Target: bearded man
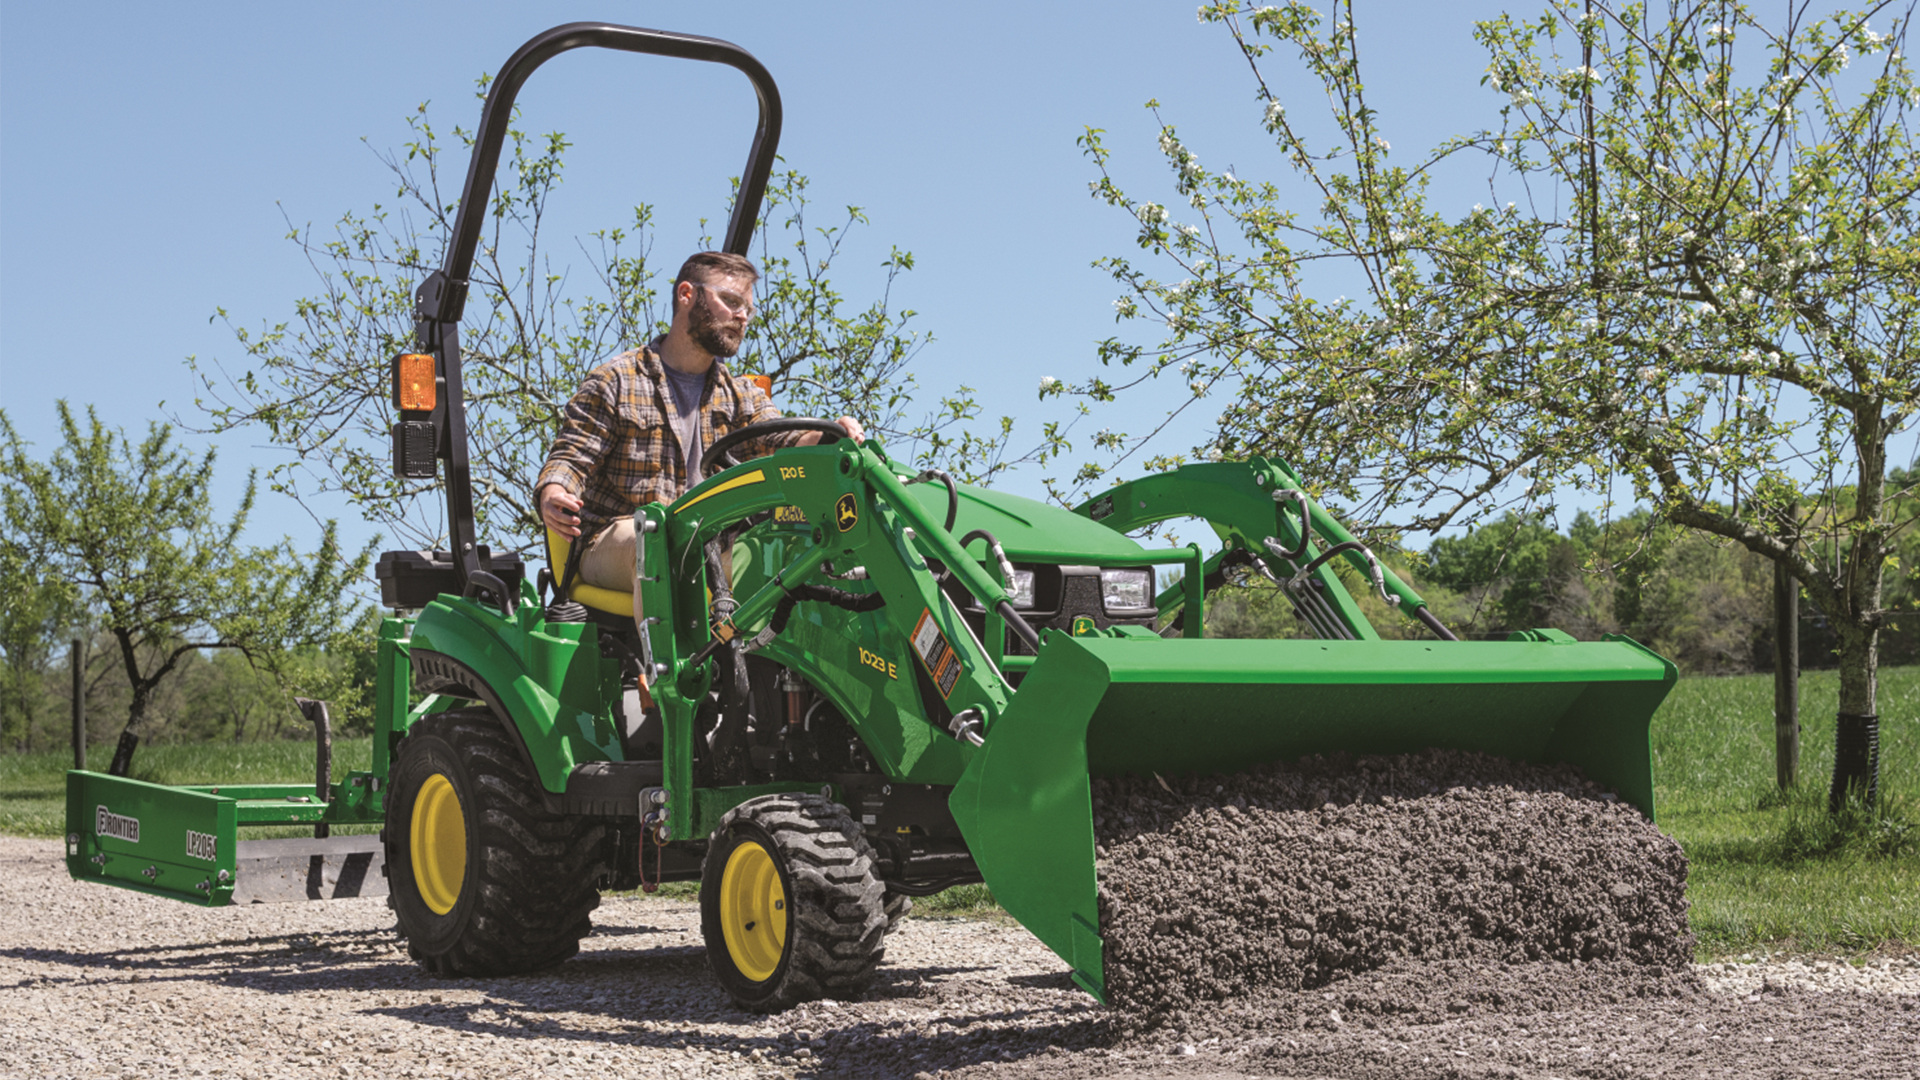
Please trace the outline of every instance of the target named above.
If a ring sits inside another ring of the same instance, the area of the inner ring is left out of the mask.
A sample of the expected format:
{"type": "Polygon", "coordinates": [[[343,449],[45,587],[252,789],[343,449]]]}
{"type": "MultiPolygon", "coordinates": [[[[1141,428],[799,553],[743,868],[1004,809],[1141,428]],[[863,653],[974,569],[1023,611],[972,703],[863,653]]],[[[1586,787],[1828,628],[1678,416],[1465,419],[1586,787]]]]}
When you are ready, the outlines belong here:
{"type": "MultiPolygon", "coordinates": [[[[591,372],[563,411],[561,428],[536,483],[536,499],[543,522],[564,536],[585,540],[578,567],[579,579],[600,587],[633,592],[636,622],[642,617],[635,563],[634,510],[648,502],[671,502],[696,482],[700,456],[715,440],[742,426],[782,416],[753,380],[733,374],[720,360],[737,352],[754,311],[755,265],[742,255],[704,251],[685,260],[671,293],[672,319],[668,333],[642,347],[615,356],[591,372]]],[[[739,456],[758,456],[783,447],[816,444],[822,436],[816,431],[775,434],[741,444],[739,456]]],[[[852,416],[837,421],[854,441],[864,441],[864,430],[852,416]]]]}

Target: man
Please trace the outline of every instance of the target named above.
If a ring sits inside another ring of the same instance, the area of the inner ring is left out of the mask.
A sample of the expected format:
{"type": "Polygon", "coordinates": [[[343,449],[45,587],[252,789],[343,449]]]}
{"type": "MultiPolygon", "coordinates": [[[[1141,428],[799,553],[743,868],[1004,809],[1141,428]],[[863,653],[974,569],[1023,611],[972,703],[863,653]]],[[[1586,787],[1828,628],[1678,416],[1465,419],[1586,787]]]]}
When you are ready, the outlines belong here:
{"type": "MultiPolygon", "coordinates": [[[[634,509],[647,503],[672,501],[694,484],[700,455],[718,438],[745,425],[782,416],[759,386],[718,361],[737,352],[752,314],[757,268],[744,256],[706,251],[686,259],[673,284],[671,325],[667,334],[640,348],[620,354],[590,373],[563,411],[561,428],[537,481],[536,499],[543,522],[565,537],[587,536],[578,571],[580,579],[600,587],[633,591],[636,621],[642,616],[635,565],[634,509]]],[[[750,440],[740,448],[745,456],[758,456],[782,447],[817,444],[820,432],[801,432],[750,440]]],[[[864,430],[852,416],[837,421],[854,441],[864,441],[864,430]]]]}

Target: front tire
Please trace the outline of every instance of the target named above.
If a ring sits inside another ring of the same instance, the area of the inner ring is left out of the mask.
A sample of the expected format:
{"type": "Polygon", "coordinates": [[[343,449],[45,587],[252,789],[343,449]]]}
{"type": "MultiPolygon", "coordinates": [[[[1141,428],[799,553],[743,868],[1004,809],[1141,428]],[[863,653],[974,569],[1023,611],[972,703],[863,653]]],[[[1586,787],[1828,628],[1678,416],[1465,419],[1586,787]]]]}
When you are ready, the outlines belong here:
{"type": "Polygon", "coordinates": [[[600,900],[596,886],[605,839],[604,826],[548,812],[539,782],[529,775],[514,741],[489,709],[456,710],[429,716],[416,723],[396,749],[383,833],[390,896],[411,957],[435,974],[472,976],[519,974],[551,966],[573,956],[591,927],[589,916],[600,900]]]}
{"type": "Polygon", "coordinates": [[[866,990],[884,953],[884,938],[889,926],[885,883],[878,877],[872,848],[846,809],[821,796],[791,794],[756,797],[726,814],[710,840],[701,885],[702,928],[710,963],[725,989],[741,1007],[769,1013],[823,997],[854,999],[866,990]]]}

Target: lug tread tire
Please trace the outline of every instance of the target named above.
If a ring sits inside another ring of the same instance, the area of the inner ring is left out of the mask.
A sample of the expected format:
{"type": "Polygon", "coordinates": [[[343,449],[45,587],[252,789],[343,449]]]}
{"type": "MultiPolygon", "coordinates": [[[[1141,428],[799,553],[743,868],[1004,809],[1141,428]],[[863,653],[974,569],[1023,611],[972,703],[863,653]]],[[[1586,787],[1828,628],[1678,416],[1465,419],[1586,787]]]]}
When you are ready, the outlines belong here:
{"type": "Polygon", "coordinates": [[[892,932],[913,911],[913,899],[907,895],[889,891],[886,896],[884,910],[886,915],[888,931],[892,932]]]}
{"type": "Polygon", "coordinates": [[[737,1004],[754,1011],[773,1012],[825,997],[856,999],[871,985],[876,967],[884,959],[884,938],[890,927],[886,886],[878,873],[873,849],[847,809],[817,794],[763,796],[742,804],[724,816],[709,848],[702,884],[703,929],[712,965],[737,1004]],[[714,857],[724,845],[719,841],[744,824],[772,841],[775,859],[784,867],[791,920],[785,959],[765,984],[748,984],[732,968],[718,920],[719,878],[725,861],[714,857]]]}
{"type": "MultiPolygon", "coordinates": [[[[585,819],[550,813],[537,780],[529,775],[517,748],[499,720],[483,708],[438,713],[420,720],[395,749],[396,776],[413,746],[432,739],[453,748],[471,780],[476,808],[463,808],[469,829],[479,829],[467,864],[468,887],[447,917],[435,916],[418,901],[396,904],[410,955],[431,973],[452,976],[490,976],[520,974],[552,966],[577,954],[580,940],[591,931],[590,914],[600,903],[596,882],[604,869],[606,826],[585,819]],[[409,915],[436,925],[447,919],[463,921],[449,940],[436,940],[432,925],[409,928],[409,915]]],[[[387,863],[404,868],[390,876],[390,892],[414,889],[403,853],[388,839],[387,863]]],[[[405,837],[410,827],[392,818],[384,836],[405,837]]]]}

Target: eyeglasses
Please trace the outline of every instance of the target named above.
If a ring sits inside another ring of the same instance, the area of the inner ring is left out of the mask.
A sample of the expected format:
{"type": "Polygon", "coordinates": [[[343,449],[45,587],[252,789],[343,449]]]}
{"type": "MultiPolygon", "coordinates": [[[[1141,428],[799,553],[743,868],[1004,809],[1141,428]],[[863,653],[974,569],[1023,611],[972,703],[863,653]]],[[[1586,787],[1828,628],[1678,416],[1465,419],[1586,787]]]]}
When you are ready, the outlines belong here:
{"type": "Polygon", "coordinates": [[[751,295],[744,295],[731,291],[717,289],[703,282],[689,282],[706,291],[719,300],[721,304],[734,313],[751,318],[756,310],[756,306],[751,295]]]}

